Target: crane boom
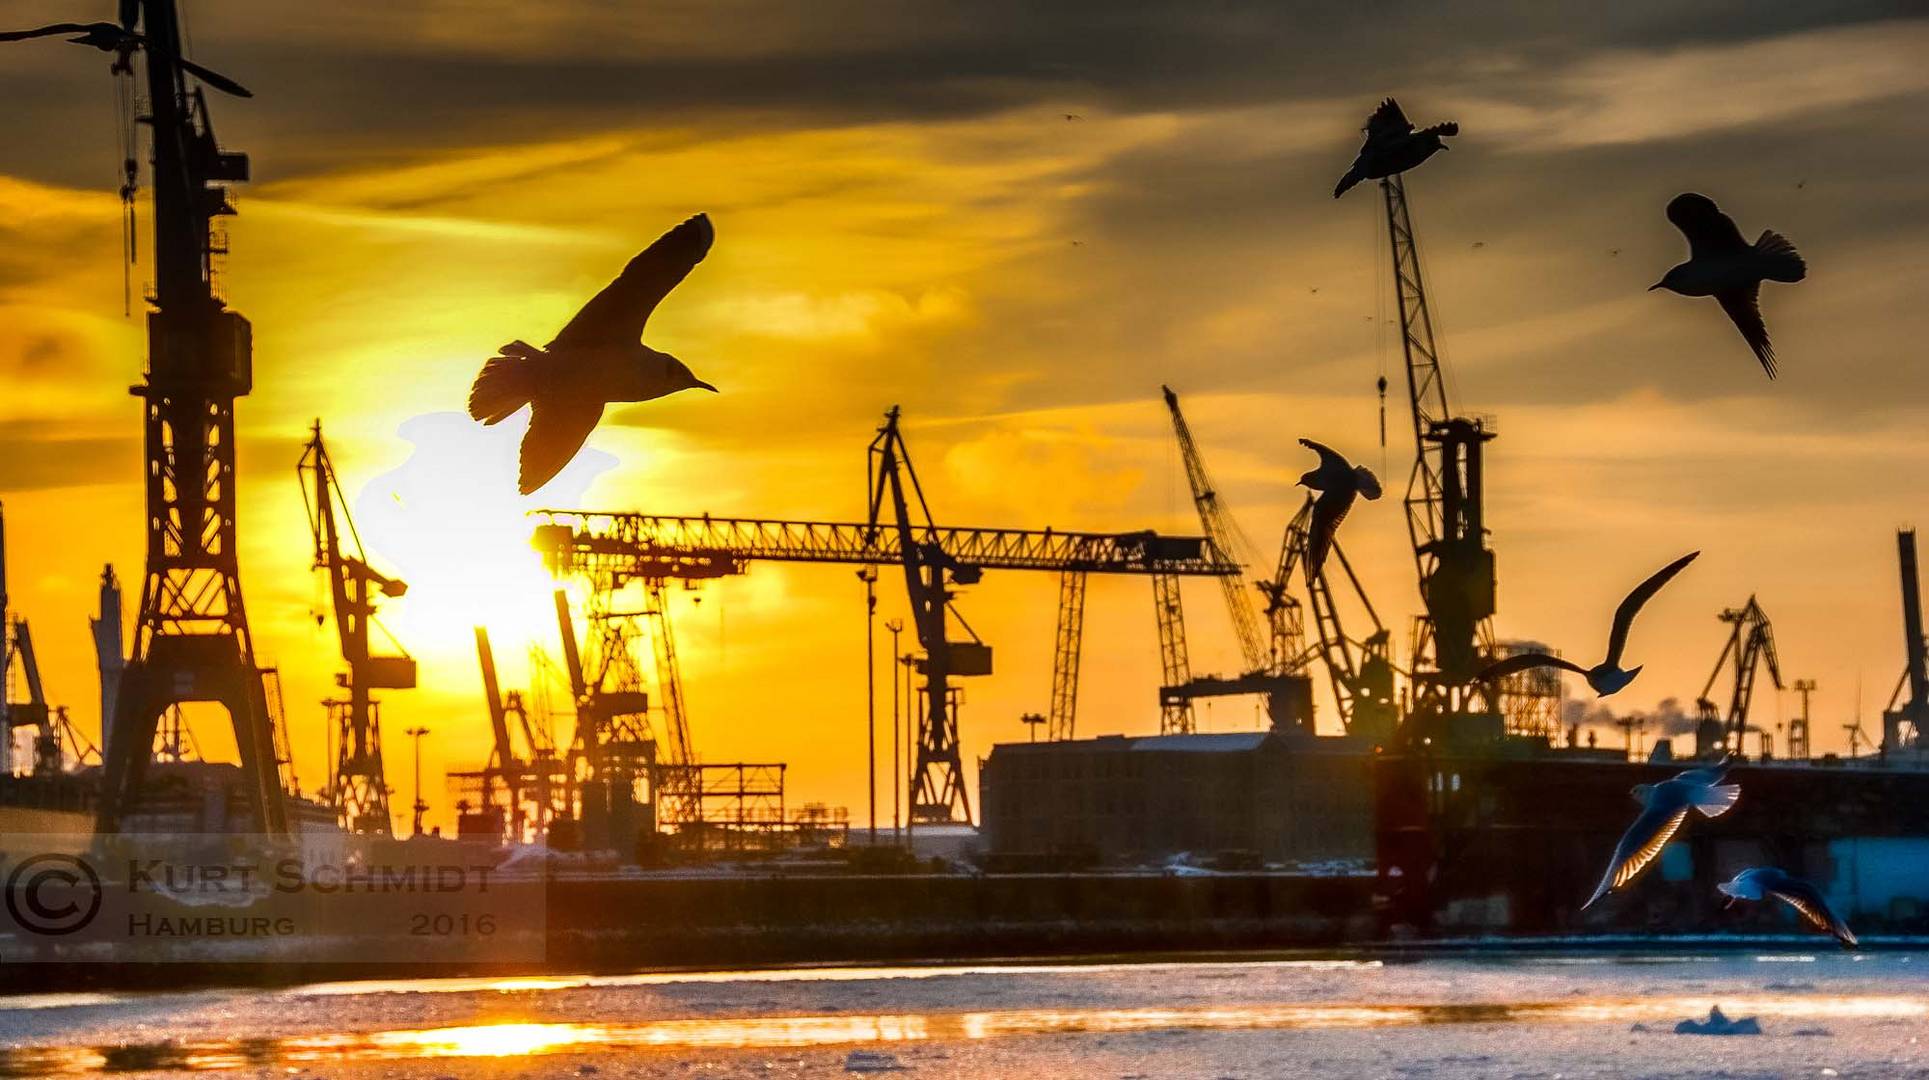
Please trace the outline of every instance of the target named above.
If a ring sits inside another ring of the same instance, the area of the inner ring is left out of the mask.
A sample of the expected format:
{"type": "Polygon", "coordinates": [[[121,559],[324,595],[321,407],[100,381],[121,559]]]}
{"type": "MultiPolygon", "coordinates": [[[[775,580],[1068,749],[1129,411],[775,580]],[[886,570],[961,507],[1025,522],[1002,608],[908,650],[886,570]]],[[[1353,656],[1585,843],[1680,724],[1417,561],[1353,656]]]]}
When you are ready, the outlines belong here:
{"type": "MultiPolygon", "coordinates": [[[[1219,558],[1228,562],[1243,562],[1252,548],[1223,504],[1208,471],[1202,454],[1181,408],[1177,394],[1168,386],[1160,387],[1174,427],[1187,480],[1205,539],[1219,558]]],[[[1218,579],[1247,672],[1268,670],[1268,650],[1262,638],[1254,591],[1243,577],[1228,575],[1218,579]]]]}

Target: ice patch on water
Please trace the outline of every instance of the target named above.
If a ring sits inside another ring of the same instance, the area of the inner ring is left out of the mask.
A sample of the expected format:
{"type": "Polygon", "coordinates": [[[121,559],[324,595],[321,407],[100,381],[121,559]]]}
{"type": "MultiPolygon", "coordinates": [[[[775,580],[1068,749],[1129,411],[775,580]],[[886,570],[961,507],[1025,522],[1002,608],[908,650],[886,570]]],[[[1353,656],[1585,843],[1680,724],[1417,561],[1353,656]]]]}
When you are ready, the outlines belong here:
{"type": "Polygon", "coordinates": [[[1759,1035],[1762,1031],[1754,1017],[1747,1017],[1731,1020],[1717,1007],[1711,1008],[1708,1018],[1704,1021],[1689,1019],[1679,1022],[1673,1031],[1677,1034],[1722,1036],[1739,1035],[1759,1035]]]}

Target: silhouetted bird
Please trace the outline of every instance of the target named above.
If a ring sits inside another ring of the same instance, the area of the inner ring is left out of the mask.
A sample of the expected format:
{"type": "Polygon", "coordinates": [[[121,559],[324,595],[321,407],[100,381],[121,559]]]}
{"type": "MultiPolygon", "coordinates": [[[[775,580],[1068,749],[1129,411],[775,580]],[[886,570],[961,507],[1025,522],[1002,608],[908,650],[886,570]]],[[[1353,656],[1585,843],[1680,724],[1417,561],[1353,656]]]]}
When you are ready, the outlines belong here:
{"type": "Polygon", "coordinates": [[[642,344],[639,339],[652,310],[707,255],[715,235],[707,215],[699,214],[678,225],[629,262],[619,277],[590,300],[543,351],[519,339],[501,347],[500,355],[486,362],[475,382],[469,400],[470,416],[492,426],[529,404],[533,413],[521,450],[520,489],[526,496],[551,479],[574,457],[599,422],[606,403],[652,400],[688,388],[717,390],[696,376],[680,359],[642,344]]]}
{"type": "Polygon", "coordinates": [[[1617,257],[1620,253],[1621,249],[1617,248],[1610,248],[1607,253],[1612,257],[1617,257]]]}
{"type": "Polygon", "coordinates": [[[1082,115],[1069,113],[1063,114],[1065,120],[1069,122],[1074,121],[1082,121],[1083,119],[1082,115]]]}
{"type": "Polygon", "coordinates": [[[1855,947],[1859,942],[1845,921],[1829,905],[1819,889],[1811,883],[1773,867],[1753,867],[1742,870],[1731,880],[1717,885],[1718,890],[1729,897],[1728,907],[1741,900],[1759,901],[1772,897],[1788,904],[1796,910],[1804,921],[1819,931],[1831,934],[1846,946],[1855,947]]]}
{"type": "Polygon", "coordinates": [[[1338,528],[1358,496],[1376,501],[1382,494],[1382,488],[1376,476],[1364,466],[1354,466],[1335,451],[1313,440],[1302,438],[1300,444],[1318,453],[1320,462],[1317,468],[1302,475],[1298,483],[1320,493],[1313,504],[1306,572],[1311,580],[1320,574],[1338,528]]]}
{"type": "Polygon", "coordinates": [[[1473,681],[1493,680],[1537,667],[1557,667],[1582,675],[1598,696],[1607,696],[1627,687],[1640,672],[1641,666],[1625,670],[1619,667],[1633,620],[1645,603],[1664,585],[1698,556],[1698,551],[1681,557],[1658,571],[1634,589],[1620,604],[1615,614],[1605,660],[1592,668],[1584,668],[1563,658],[1536,652],[1521,653],[1495,662],[1478,673],[1473,681]]]}
{"type": "MultiPolygon", "coordinates": [[[[92,23],[60,23],[25,31],[0,32],[0,42],[4,42],[71,34],[67,41],[119,54],[123,57],[146,44],[145,38],[136,32],[113,23],[96,22],[92,23]]],[[[215,88],[238,97],[248,98],[254,96],[246,88],[229,78],[186,59],[177,59],[179,66],[215,88]]]]}
{"type": "Polygon", "coordinates": [[[1723,783],[1731,760],[1725,757],[1712,766],[1686,771],[1660,783],[1635,785],[1630,792],[1644,809],[1624,834],[1598,887],[1582,907],[1583,911],[1610,891],[1624,887],[1644,870],[1683,826],[1691,809],[1711,818],[1729,811],[1739,799],[1740,785],[1723,783]]]}
{"type": "Polygon", "coordinates": [[[1456,122],[1444,122],[1415,132],[1394,98],[1384,100],[1369,119],[1365,128],[1366,138],[1356,159],[1336,187],[1333,194],[1336,199],[1362,180],[1381,179],[1413,169],[1437,151],[1447,149],[1441,137],[1457,135],[1460,131],[1456,122]]]}
{"type": "Polygon", "coordinates": [[[1485,246],[1485,242],[1477,241],[1471,244],[1472,250],[1482,250],[1485,246]]]}
{"type": "Polygon", "coordinates": [[[1693,192],[1676,196],[1667,206],[1666,215],[1686,236],[1690,245],[1690,260],[1671,268],[1661,281],[1650,287],[1693,297],[1714,296],[1742,334],[1771,379],[1777,375],[1776,359],[1759,308],[1759,285],[1764,280],[1792,283],[1805,278],[1806,265],[1790,241],[1771,230],[1765,230],[1753,245],[1746,243],[1737,225],[1708,198],[1693,192]]]}

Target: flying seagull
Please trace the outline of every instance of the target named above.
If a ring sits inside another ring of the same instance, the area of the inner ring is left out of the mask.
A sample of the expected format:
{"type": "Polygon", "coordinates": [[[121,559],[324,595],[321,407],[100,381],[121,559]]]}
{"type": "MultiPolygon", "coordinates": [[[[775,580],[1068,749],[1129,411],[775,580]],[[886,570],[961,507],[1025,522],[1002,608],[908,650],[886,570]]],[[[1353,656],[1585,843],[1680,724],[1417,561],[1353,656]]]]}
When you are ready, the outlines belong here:
{"type": "MultiPolygon", "coordinates": [[[[140,34],[114,23],[96,22],[92,23],[58,23],[30,30],[0,32],[0,42],[4,42],[72,34],[67,41],[119,54],[123,57],[146,44],[146,39],[140,34]]],[[[176,58],[179,66],[218,90],[243,98],[252,98],[252,93],[234,80],[184,58],[176,58]]]]}
{"type": "Polygon", "coordinates": [[[1734,222],[1707,197],[1693,192],[1676,196],[1667,206],[1667,217],[1685,234],[1690,246],[1690,259],[1670,269],[1649,291],[1664,289],[1690,297],[1713,296],[1733,321],[1771,379],[1777,375],[1776,358],[1759,309],[1759,287],[1763,280],[1792,283],[1804,280],[1806,265],[1790,240],[1768,229],[1750,246],[1734,222]]]}
{"type": "Polygon", "coordinates": [[[1332,449],[1310,439],[1302,438],[1300,444],[1318,453],[1320,462],[1317,468],[1302,475],[1297,483],[1320,493],[1314,503],[1310,533],[1310,550],[1307,557],[1307,573],[1310,580],[1318,578],[1339,526],[1359,495],[1375,501],[1382,496],[1382,488],[1376,476],[1364,466],[1354,466],[1332,449]]]}
{"type": "Polygon", "coordinates": [[[1593,668],[1584,668],[1563,658],[1536,652],[1526,652],[1507,657],[1488,666],[1474,677],[1474,681],[1489,681],[1537,667],[1556,667],[1581,674],[1598,696],[1608,696],[1628,686],[1641,671],[1641,666],[1624,670],[1620,665],[1633,620],[1645,603],[1664,585],[1698,556],[1697,550],[1681,557],[1655,573],[1629,593],[1616,610],[1605,659],[1593,668]]]}
{"type": "Polygon", "coordinates": [[[1731,762],[1726,758],[1710,766],[1682,772],[1661,783],[1636,785],[1631,792],[1644,809],[1623,835],[1603,877],[1592,896],[1582,906],[1583,911],[1611,890],[1621,888],[1638,876],[1654,859],[1685,822],[1692,808],[1713,819],[1731,809],[1739,799],[1740,786],[1722,783],[1731,762]]]}
{"type": "Polygon", "coordinates": [[[1729,897],[1728,907],[1742,900],[1759,901],[1772,897],[1783,901],[1795,909],[1804,921],[1819,931],[1831,934],[1846,946],[1853,947],[1858,944],[1857,938],[1845,922],[1829,905],[1819,889],[1810,882],[1793,876],[1776,867],[1754,867],[1741,870],[1732,880],[1717,885],[1718,890],[1729,897]]]}
{"type": "Polygon", "coordinates": [[[491,426],[529,405],[532,418],[521,449],[519,490],[526,496],[550,480],[575,456],[600,420],[606,403],[647,401],[690,388],[717,391],[714,386],[696,377],[684,362],[638,341],[653,308],[704,258],[713,243],[714,231],[707,215],[699,213],[672,229],[629,262],[620,275],[586,304],[544,350],[517,339],[498,349],[499,355],[485,363],[470,392],[469,411],[473,418],[491,426]]]}
{"type": "Polygon", "coordinates": [[[1394,99],[1386,98],[1369,119],[1365,128],[1366,138],[1355,160],[1333,191],[1336,199],[1362,180],[1381,179],[1413,169],[1437,151],[1447,149],[1441,137],[1458,135],[1459,128],[1456,122],[1446,122],[1416,131],[1394,99]]]}

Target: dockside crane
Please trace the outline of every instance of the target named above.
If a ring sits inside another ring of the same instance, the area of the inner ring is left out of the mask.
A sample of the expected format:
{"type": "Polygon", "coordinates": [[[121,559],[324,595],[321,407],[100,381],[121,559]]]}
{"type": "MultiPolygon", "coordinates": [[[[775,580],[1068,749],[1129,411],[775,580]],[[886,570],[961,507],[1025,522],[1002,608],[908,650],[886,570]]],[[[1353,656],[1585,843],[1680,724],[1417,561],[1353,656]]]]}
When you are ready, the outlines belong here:
{"type": "Polygon", "coordinates": [[[237,554],[235,405],[253,389],[252,332],[248,319],[227,308],[214,286],[218,260],[228,251],[223,219],[234,214],[229,185],[249,180],[248,157],[220,147],[212,126],[208,90],[248,97],[238,83],[184,58],[177,0],[121,0],[117,23],[93,26],[81,41],[114,53],[111,71],[123,80],[123,200],[130,208],[140,175],[131,133],[144,128],[150,139],[153,234],[146,379],[132,391],[143,402],[145,570],[131,651],[117,691],[114,715],[104,721],[106,754],[95,832],[118,833],[124,817],[140,808],[159,721],[183,702],[218,702],[229,713],[255,825],[262,833],[287,837],[295,831],[286,807],[281,744],[268,675],[257,663],[242,595],[237,554]],[[144,67],[147,115],[134,117],[136,54],[144,67]]]}
{"type": "MultiPolygon", "coordinates": [[[[1305,664],[1303,639],[1280,640],[1279,633],[1289,633],[1294,623],[1290,617],[1273,621],[1274,640],[1263,637],[1256,598],[1264,593],[1274,605],[1291,599],[1243,575],[1221,575],[1218,579],[1244,667],[1236,678],[1195,678],[1191,674],[1177,579],[1165,574],[1154,578],[1154,595],[1165,683],[1160,689],[1162,731],[1187,733],[1193,729],[1193,702],[1196,698],[1234,694],[1258,694],[1264,697],[1268,716],[1274,729],[1296,726],[1313,731],[1310,686],[1302,674],[1305,664]]],[[[1217,560],[1246,566],[1257,562],[1256,549],[1225,506],[1183,412],[1177,394],[1168,386],[1160,387],[1172,422],[1191,496],[1206,540],[1217,560]]]]}
{"type": "Polygon", "coordinates": [[[897,409],[892,409],[871,444],[867,520],[843,522],[543,510],[534,540],[554,572],[586,574],[594,581],[702,580],[744,573],[753,561],[902,567],[922,655],[917,667],[924,680],[911,781],[913,821],[924,823],[970,820],[958,742],[956,679],[991,673],[991,650],[958,619],[966,640],[951,638],[956,590],[977,583],[988,569],[1066,573],[1204,576],[1238,574],[1239,566],[1219,558],[1202,537],[1167,537],[1153,532],[1097,533],[995,528],[961,528],[936,524],[905,448],[897,409]]]}
{"type": "Polygon", "coordinates": [[[546,843],[552,821],[567,812],[568,785],[563,763],[558,760],[547,732],[532,722],[520,691],[502,691],[487,628],[475,627],[478,660],[492,733],[491,757],[483,770],[449,773],[452,784],[472,785],[475,801],[467,812],[500,817],[490,822],[489,829],[515,843],[530,839],[546,843]],[[519,731],[524,749],[519,751],[514,740],[519,731]]]}
{"type": "Polygon", "coordinates": [[[1745,735],[1752,730],[1759,735],[1763,758],[1772,756],[1769,733],[1748,723],[1758,669],[1765,665],[1776,690],[1784,689],[1771,622],[1752,594],[1743,606],[1723,610],[1718,618],[1733,628],[1697,701],[1696,756],[1706,758],[1725,750],[1741,756],[1745,751],[1745,735]],[[1733,683],[1725,716],[1710,696],[1726,669],[1733,683]]]}
{"type": "Polygon", "coordinates": [[[1885,757],[1913,749],[1917,754],[1928,748],[1922,735],[1929,726],[1929,639],[1925,638],[1918,568],[1915,529],[1898,531],[1898,549],[1904,638],[1904,670],[1883,717],[1883,730],[1880,748],[1885,757]]]}
{"type": "Polygon", "coordinates": [[[416,662],[404,652],[381,656],[372,651],[370,631],[379,599],[404,596],[407,584],[371,568],[351,517],[317,420],[298,466],[313,540],[314,567],[327,575],[341,653],[346,669],[335,681],[347,696],[323,701],[335,730],[337,751],[328,792],[344,829],[361,835],[392,836],[392,828],[380,733],[380,703],[371,692],[378,689],[410,689],[416,685],[416,662]]]}
{"type": "Polygon", "coordinates": [[[1337,538],[1332,542],[1327,561],[1318,574],[1310,573],[1310,526],[1314,500],[1310,495],[1285,529],[1274,579],[1262,586],[1275,627],[1275,642],[1295,641],[1303,632],[1279,625],[1285,620],[1299,618],[1297,604],[1288,591],[1296,572],[1306,566],[1303,576],[1314,619],[1315,637],[1314,649],[1327,670],[1343,730],[1382,743],[1392,738],[1397,725],[1399,704],[1395,694],[1395,671],[1390,654],[1390,637],[1337,538]],[[1344,574],[1355,603],[1371,626],[1360,638],[1347,633],[1343,613],[1329,577],[1336,564],[1344,574]]]}
{"type": "Polygon", "coordinates": [[[1416,618],[1412,644],[1407,723],[1413,740],[1460,736],[1451,717],[1494,713],[1497,707],[1488,690],[1472,680],[1493,650],[1492,616],[1495,610],[1495,560],[1487,546],[1483,514],[1483,446],[1494,437],[1481,420],[1453,414],[1439,357],[1402,173],[1382,180],[1416,454],[1405,499],[1407,523],[1419,578],[1424,613],[1416,618]]]}

